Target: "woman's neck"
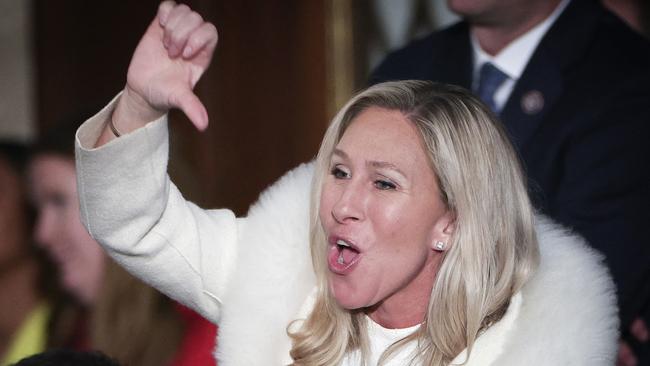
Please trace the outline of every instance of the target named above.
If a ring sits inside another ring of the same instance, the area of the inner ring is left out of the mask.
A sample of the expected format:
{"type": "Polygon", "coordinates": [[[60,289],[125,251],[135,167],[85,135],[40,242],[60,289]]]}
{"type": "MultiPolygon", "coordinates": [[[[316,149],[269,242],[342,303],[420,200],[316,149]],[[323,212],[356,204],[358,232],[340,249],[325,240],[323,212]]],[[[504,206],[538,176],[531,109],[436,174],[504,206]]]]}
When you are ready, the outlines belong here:
{"type": "Polygon", "coordinates": [[[427,312],[432,289],[441,260],[441,256],[432,256],[428,264],[408,286],[377,304],[367,309],[366,314],[375,322],[385,328],[392,329],[407,328],[424,322],[427,312]]]}

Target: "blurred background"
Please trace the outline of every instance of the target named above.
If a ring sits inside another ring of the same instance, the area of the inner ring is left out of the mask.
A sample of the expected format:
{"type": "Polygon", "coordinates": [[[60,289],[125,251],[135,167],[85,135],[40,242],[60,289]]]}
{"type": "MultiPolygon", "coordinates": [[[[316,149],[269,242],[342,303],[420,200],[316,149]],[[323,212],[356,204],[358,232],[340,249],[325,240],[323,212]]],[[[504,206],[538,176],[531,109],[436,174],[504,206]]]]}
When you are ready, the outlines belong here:
{"type": "MultiPolygon", "coordinates": [[[[183,344],[196,345],[199,339],[208,340],[202,347],[203,355],[211,360],[215,332],[190,311],[145,290],[118,267],[108,262],[101,293],[92,305],[59,297],[62,290],[52,283],[54,270],[41,251],[49,240],[42,233],[40,247],[33,246],[36,214],[26,201],[37,201],[22,184],[26,170],[34,170],[34,157],[28,168],[28,151],[30,143],[56,140],[56,131],[70,141],[58,153],[60,166],[66,169],[73,198],[66,197],[76,216],[60,227],[80,228],[72,156],[71,120],[79,124],[100,110],[123,88],[130,57],[138,41],[155,14],[159,1],[0,0],[0,139],[3,149],[0,160],[0,229],[0,285],[7,291],[0,299],[0,366],[12,335],[30,305],[38,315],[38,304],[46,304],[50,312],[49,329],[65,329],[67,334],[51,333],[46,345],[67,345],[77,349],[98,348],[128,364],[157,365],[161,362],[154,357],[145,362],[135,338],[152,345],[152,355],[168,348],[178,365],[207,364],[200,359],[190,363],[182,356],[199,354],[194,347],[185,349],[183,344]],[[141,324],[142,336],[134,336],[131,318],[116,313],[134,313],[134,296],[124,294],[141,294],[140,308],[156,325],[161,317],[174,322],[157,343],[149,340],[150,323],[141,324]],[[110,343],[103,347],[98,333],[108,340],[123,338],[133,345],[110,343]],[[25,307],[18,315],[8,312],[25,307]],[[133,353],[111,352],[112,348],[133,353]],[[125,327],[116,327],[118,318],[125,327]]],[[[365,87],[368,75],[387,53],[428,32],[457,21],[442,0],[194,0],[185,2],[217,26],[220,38],[213,64],[197,87],[197,93],[208,109],[211,125],[204,133],[197,132],[180,112],[171,112],[171,149],[170,174],[187,198],[204,207],[229,207],[241,216],[264,188],[291,168],[314,157],[326,127],[338,108],[357,90],[365,87]]],[[[605,4],[643,35],[649,35],[650,3],[646,0],[604,0],[605,4]]],[[[80,241],[91,240],[81,228],[80,241]]],[[[42,149],[41,158],[50,154],[58,151],[42,149]]],[[[55,203],[62,207],[63,198],[55,195],[55,203]]],[[[61,235],[56,241],[75,241],[61,235]]]]}
{"type": "MultiPolygon", "coordinates": [[[[196,0],[186,2],[218,26],[220,39],[213,65],[198,86],[198,93],[208,109],[212,124],[204,134],[195,132],[179,112],[172,115],[172,152],[171,173],[175,181],[190,199],[208,207],[220,206],[230,207],[242,215],[262,189],[292,167],[314,157],[325,128],[337,108],[357,89],[363,86],[372,63],[377,63],[388,49],[404,43],[415,31],[424,32],[440,22],[437,18],[415,18],[416,8],[424,2],[402,9],[399,1],[384,1],[380,17],[369,16],[373,9],[371,1],[312,0],[308,1],[231,1],[196,0]],[[380,33],[378,23],[392,13],[401,16],[393,36],[380,33]]],[[[140,37],[156,12],[157,0],[98,2],[76,0],[62,1],[30,1],[0,0],[0,116],[0,136],[29,142],[41,132],[76,117],[81,122],[103,107],[123,86],[130,57],[140,37]]]]}
{"type": "MultiPolygon", "coordinates": [[[[173,131],[171,173],[176,182],[191,200],[208,207],[230,207],[242,215],[262,189],[292,167],[314,157],[325,128],[336,110],[354,91],[364,86],[367,75],[388,50],[399,47],[413,37],[452,22],[456,19],[446,8],[443,1],[415,0],[292,0],[242,1],[194,0],[185,2],[218,26],[220,39],[213,65],[198,86],[198,94],[207,106],[212,123],[204,134],[197,133],[178,112],[172,115],[173,131]]],[[[30,141],[42,131],[75,117],[81,122],[103,107],[123,86],[131,53],[159,5],[157,0],[123,1],[84,1],[0,0],[0,137],[30,141]]],[[[616,10],[641,30],[647,15],[645,1],[609,0],[616,10]]]]}

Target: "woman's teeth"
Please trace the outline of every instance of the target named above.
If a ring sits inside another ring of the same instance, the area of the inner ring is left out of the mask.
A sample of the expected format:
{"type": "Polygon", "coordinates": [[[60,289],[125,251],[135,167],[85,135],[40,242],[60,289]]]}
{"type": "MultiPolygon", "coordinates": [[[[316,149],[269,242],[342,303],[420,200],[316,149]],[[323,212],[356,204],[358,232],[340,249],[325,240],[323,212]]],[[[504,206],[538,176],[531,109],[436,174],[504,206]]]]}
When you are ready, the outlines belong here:
{"type": "Polygon", "coordinates": [[[336,244],[339,248],[339,255],[337,259],[337,263],[341,265],[345,264],[344,249],[348,248],[352,250],[352,249],[351,245],[346,242],[346,241],[342,239],[337,239],[336,244]]]}

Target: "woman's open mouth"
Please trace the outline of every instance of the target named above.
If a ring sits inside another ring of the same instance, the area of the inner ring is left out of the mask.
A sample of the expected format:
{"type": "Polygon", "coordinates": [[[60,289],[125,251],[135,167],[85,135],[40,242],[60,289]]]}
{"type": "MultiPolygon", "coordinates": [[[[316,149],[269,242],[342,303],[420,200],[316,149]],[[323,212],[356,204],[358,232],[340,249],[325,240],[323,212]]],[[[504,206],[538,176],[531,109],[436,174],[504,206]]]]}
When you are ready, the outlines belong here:
{"type": "Polygon", "coordinates": [[[361,256],[359,251],[353,244],[346,240],[341,238],[330,238],[330,247],[328,255],[328,264],[330,271],[331,271],[337,274],[346,274],[350,272],[352,268],[359,260],[361,256]]]}

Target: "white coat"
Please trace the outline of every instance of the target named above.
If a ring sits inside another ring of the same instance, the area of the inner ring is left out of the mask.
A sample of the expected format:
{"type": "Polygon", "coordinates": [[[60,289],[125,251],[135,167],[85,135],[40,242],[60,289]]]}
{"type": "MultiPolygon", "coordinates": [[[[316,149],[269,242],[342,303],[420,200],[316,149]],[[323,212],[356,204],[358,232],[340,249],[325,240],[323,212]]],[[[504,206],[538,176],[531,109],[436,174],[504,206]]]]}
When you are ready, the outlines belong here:
{"type": "MultiPolygon", "coordinates": [[[[91,149],[114,105],[113,101],[109,106],[85,123],[77,133],[77,168],[82,219],[92,236],[105,247],[111,256],[136,275],[219,325],[217,355],[220,366],[243,365],[277,365],[289,363],[290,340],[285,329],[292,320],[305,317],[310,311],[315,283],[308,243],[309,219],[309,194],[313,165],[303,165],[293,170],[264,192],[245,218],[236,218],[230,210],[204,210],[184,200],[167,175],[168,133],[165,117],[97,149],[91,149]]],[[[541,217],[537,225],[541,254],[541,265],[533,277],[513,300],[504,318],[479,337],[467,366],[503,365],[613,365],[615,357],[618,325],[614,287],[600,256],[586,245],[581,238],[541,217]]],[[[465,359],[462,353],[456,361],[465,359]]]]}

